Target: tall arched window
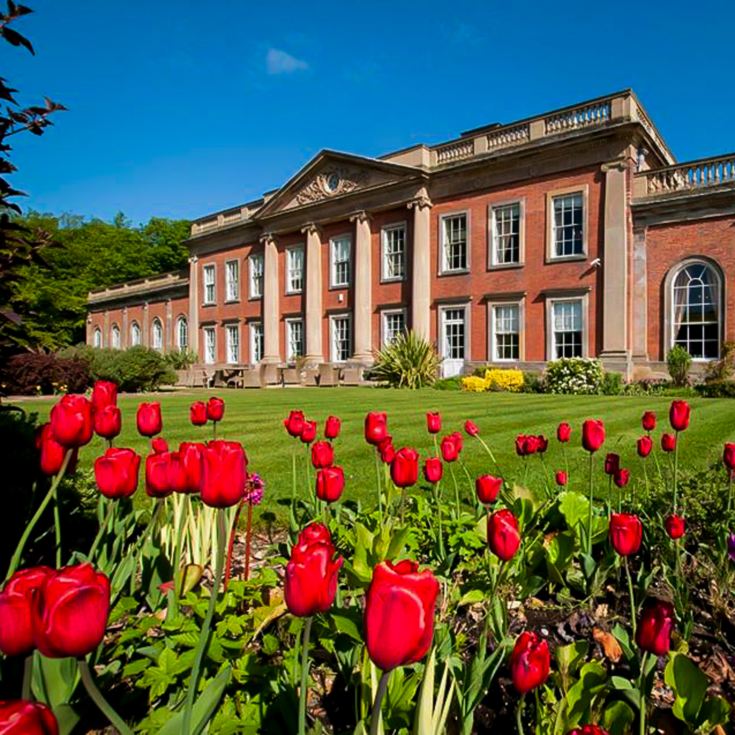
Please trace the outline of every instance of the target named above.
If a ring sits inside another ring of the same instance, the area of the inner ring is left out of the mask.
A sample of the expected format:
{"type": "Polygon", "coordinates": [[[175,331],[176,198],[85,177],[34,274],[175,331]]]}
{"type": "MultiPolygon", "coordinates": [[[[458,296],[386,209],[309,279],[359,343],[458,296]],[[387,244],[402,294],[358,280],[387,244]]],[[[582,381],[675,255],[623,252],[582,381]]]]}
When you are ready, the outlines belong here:
{"type": "Polygon", "coordinates": [[[720,276],[716,268],[704,261],[696,260],[684,263],[673,278],[671,302],[672,306],[672,330],[671,345],[681,345],[695,359],[718,359],[720,351],[721,329],[721,283],[720,276]]]}
{"type": "Polygon", "coordinates": [[[101,348],[102,344],[102,334],[100,328],[95,328],[93,334],[93,346],[96,348],[101,348]]]}
{"type": "Polygon", "coordinates": [[[177,321],[177,346],[179,350],[184,350],[188,349],[188,326],[187,319],[181,315],[177,321]]]}
{"type": "Polygon", "coordinates": [[[121,343],[121,339],[120,330],[117,324],[113,324],[111,331],[110,340],[110,344],[113,349],[120,349],[121,343]]]}
{"type": "Polygon", "coordinates": [[[161,322],[157,317],[152,320],[152,334],[151,345],[153,349],[160,350],[163,348],[163,327],[161,322]]]}
{"type": "Polygon", "coordinates": [[[130,340],[131,346],[136,346],[141,344],[141,330],[139,325],[137,322],[133,321],[130,328],[130,340]]]}

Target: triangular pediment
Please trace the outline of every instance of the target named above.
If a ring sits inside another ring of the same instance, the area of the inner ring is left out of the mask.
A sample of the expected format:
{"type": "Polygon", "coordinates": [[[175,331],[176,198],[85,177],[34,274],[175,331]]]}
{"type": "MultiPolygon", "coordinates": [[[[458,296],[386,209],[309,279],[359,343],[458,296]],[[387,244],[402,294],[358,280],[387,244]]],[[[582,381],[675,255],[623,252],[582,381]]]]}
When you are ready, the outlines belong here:
{"type": "Polygon", "coordinates": [[[267,216],[347,196],[355,192],[372,189],[406,181],[422,173],[421,169],[364,157],[330,151],[322,151],[283,186],[270,197],[257,213],[256,218],[267,216]]]}

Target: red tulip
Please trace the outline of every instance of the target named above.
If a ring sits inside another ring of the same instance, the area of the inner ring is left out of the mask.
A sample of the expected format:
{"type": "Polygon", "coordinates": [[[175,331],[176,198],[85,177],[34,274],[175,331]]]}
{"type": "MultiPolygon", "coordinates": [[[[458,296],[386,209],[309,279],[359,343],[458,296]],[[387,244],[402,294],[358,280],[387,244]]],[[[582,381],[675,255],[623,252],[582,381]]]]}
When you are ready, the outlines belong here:
{"type": "Polygon", "coordinates": [[[160,403],[156,402],[147,403],[143,402],[138,406],[137,415],[137,427],[140,434],[144,436],[151,437],[161,432],[163,428],[160,403]]]}
{"type": "Polygon", "coordinates": [[[548,439],[543,435],[539,435],[536,437],[537,443],[537,452],[542,454],[546,452],[548,448],[548,439]]]}
{"type": "Polygon", "coordinates": [[[284,420],[284,425],[288,433],[295,438],[300,437],[304,422],[304,416],[303,411],[291,410],[287,419],[284,420]]]}
{"type": "Polygon", "coordinates": [[[649,435],[644,435],[637,440],[637,452],[640,458],[644,458],[648,456],[652,450],[653,446],[653,442],[649,435]]]}
{"type": "Polygon", "coordinates": [[[463,436],[460,432],[456,431],[449,435],[454,441],[457,448],[457,452],[461,454],[463,447],[463,436]]]}
{"type": "Polygon", "coordinates": [[[561,487],[568,485],[568,477],[567,472],[561,470],[557,470],[555,474],[555,480],[557,485],[561,487]]]}
{"type": "Polygon", "coordinates": [[[418,563],[405,560],[394,564],[389,561],[380,562],[374,569],[373,578],[367,592],[364,619],[364,625],[367,650],[372,661],[383,671],[389,671],[399,666],[415,663],[423,658],[430,648],[433,637],[435,605],[439,590],[439,584],[430,570],[418,571],[418,563]]]}
{"type": "Polygon", "coordinates": [[[396,451],[396,452],[390,467],[391,479],[396,486],[403,488],[416,484],[418,477],[418,452],[412,448],[405,447],[396,451]]]}
{"type": "Polygon", "coordinates": [[[480,502],[487,505],[493,503],[496,499],[500,491],[503,482],[502,478],[496,477],[489,474],[476,477],[475,484],[476,493],[480,502]]]}
{"type": "Polygon", "coordinates": [[[669,417],[672,428],[677,432],[683,431],[688,428],[690,421],[690,412],[691,410],[689,404],[683,400],[675,400],[671,402],[669,417]]]}
{"type": "Polygon", "coordinates": [[[517,455],[523,457],[536,453],[540,449],[539,437],[532,435],[519,434],[516,438],[515,442],[516,452],[517,455]]]}
{"type": "Polygon", "coordinates": [[[658,656],[668,655],[671,645],[671,637],[674,627],[674,609],[670,602],[652,598],[645,603],[637,626],[636,639],[637,645],[643,650],[658,656]]]}
{"type": "Polygon", "coordinates": [[[6,584],[0,596],[0,651],[7,656],[24,656],[30,654],[34,647],[34,641],[31,614],[32,603],[34,594],[42,587],[47,577],[54,573],[50,568],[42,566],[16,571],[6,584]]]}
{"type": "Polygon", "coordinates": [[[118,436],[121,430],[121,411],[116,405],[108,405],[95,410],[93,414],[94,431],[100,436],[109,440],[118,436]]]}
{"type": "Polygon", "coordinates": [[[434,434],[441,432],[441,416],[439,412],[427,412],[426,416],[427,428],[427,432],[434,434]]]}
{"type": "Polygon", "coordinates": [[[686,522],[684,517],[674,514],[670,514],[665,520],[665,529],[670,538],[674,540],[678,539],[684,536],[686,529],[686,522]]]}
{"type": "Polygon", "coordinates": [[[95,412],[102,410],[106,406],[117,406],[117,395],[118,389],[117,384],[111,381],[99,380],[94,383],[92,392],[91,401],[95,412]]]}
{"type": "Polygon", "coordinates": [[[146,493],[151,497],[158,498],[162,498],[169,495],[174,491],[171,474],[171,452],[162,452],[148,455],[146,459],[145,468],[146,493]]]}
{"type": "Polygon", "coordinates": [[[656,428],[656,424],[657,418],[655,413],[651,411],[646,411],[643,415],[641,421],[643,429],[648,432],[652,431],[656,428]]]}
{"type": "Polygon", "coordinates": [[[55,475],[61,470],[66,453],[66,448],[57,442],[54,437],[52,432],[50,423],[46,423],[37,429],[36,438],[36,446],[40,454],[40,467],[43,474],[50,476],[55,475]]]}
{"type": "Polygon", "coordinates": [[[441,459],[437,457],[430,457],[425,460],[423,471],[426,481],[435,484],[441,481],[443,474],[443,465],[441,459]]]}
{"type": "Polygon", "coordinates": [[[131,449],[117,448],[108,448],[104,454],[96,459],[94,463],[94,470],[97,487],[102,495],[111,499],[118,499],[132,496],[137,489],[140,461],[141,457],[131,449]]]}
{"type": "Polygon", "coordinates": [[[319,499],[329,503],[338,501],[344,489],[345,481],[343,468],[339,466],[329,466],[318,471],[316,479],[316,494],[319,499]]]}
{"type": "Polygon", "coordinates": [[[94,428],[92,412],[92,403],[82,395],[68,394],[62,397],[56,405],[51,409],[50,416],[51,431],[56,442],[67,448],[77,448],[86,444],[91,440],[94,428]]]}
{"type": "Polygon", "coordinates": [[[206,405],[207,419],[213,422],[220,422],[223,418],[225,410],[225,404],[224,400],[218,397],[210,397],[206,405]]]}
{"type": "Polygon", "coordinates": [[[151,450],[156,454],[160,454],[169,451],[169,446],[167,442],[164,438],[160,437],[156,437],[151,440],[151,450]]]}
{"type": "Polygon", "coordinates": [[[735,443],[725,443],[723,451],[723,462],[728,470],[731,472],[735,471],[735,443]]]}
{"type": "Polygon", "coordinates": [[[212,507],[222,508],[234,505],[240,501],[244,495],[247,476],[247,457],[241,443],[217,440],[209,442],[202,451],[202,479],[200,493],[203,502],[212,507]]]}
{"type": "Polygon", "coordinates": [[[487,539],[490,550],[503,561],[509,561],[517,552],[521,543],[521,539],[518,520],[509,509],[501,509],[489,515],[487,521],[487,539]]]}
{"type": "Polygon", "coordinates": [[[365,436],[365,440],[370,444],[377,446],[387,435],[387,417],[386,413],[378,412],[371,412],[366,415],[364,428],[365,436]]]}
{"type": "Polygon", "coordinates": [[[396,453],[391,437],[387,436],[384,440],[381,441],[377,447],[382,462],[386,464],[392,463],[396,453]]]}
{"type": "Polygon", "coordinates": [[[317,431],[317,426],[316,421],[305,420],[303,423],[301,432],[300,437],[301,442],[305,444],[309,444],[315,440],[317,431]]]}
{"type": "Polygon", "coordinates": [[[608,731],[598,725],[591,724],[587,724],[576,728],[570,731],[567,735],[609,735],[608,731]]]}
{"type": "Polygon", "coordinates": [[[475,423],[470,420],[467,420],[464,425],[465,432],[470,436],[476,436],[480,433],[479,428],[475,423]]]}
{"type": "Polygon", "coordinates": [[[110,606],[110,582],[106,575],[96,571],[88,562],[63,568],[50,574],[34,597],[32,609],[32,619],[35,647],[48,658],[83,657],[96,649],[102,641],[106,629],[110,606]]]}
{"type": "Polygon", "coordinates": [[[314,443],[311,448],[311,457],[312,465],[317,469],[331,466],[333,464],[334,456],[333,448],[330,442],[321,440],[314,443]]]}
{"type": "Polygon", "coordinates": [[[640,520],[635,514],[617,513],[613,513],[610,518],[609,529],[609,534],[612,545],[615,551],[622,556],[628,556],[638,552],[641,545],[643,528],[640,520]]]}
{"type": "Polygon", "coordinates": [[[599,450],[605,440],[605,431],[604,424],[601,420],[593,419],[584,420],[583,427],[583,437],[582,441],[584,449],[589,452],[593,453],[599,450]]]}
{"type": "Polygon", "coordinates": [[[192,493],[198,493],[201,487],[202,479],[203,452],[206,446],[202,443],[182,442],[179,446],[178,454],[181,462],[181,469],[185,478],[183,492],[192,493]]]}
{"type": "Polygon", "coordinates": [[[562,443],[566,443],[570,441],[572,430],[570,424],[566,422],[563,422],[558,425],[557,430],[557,440],[562,443]]]}
{"type": "Polygon", "coordinates": [[[195,426],[202,426],[206,424],[208,420],[207,415],[207,404],[202,401],[196,401],[190,405],[190,421],[195,426]]]}
{"type": "Polygon", "coordinates": [[[668,452],[673,452],[676,447],[676,437],[674,434],[664,433],[661,438],[661,446],[663,451],[668,452]]]}
{"type": "Polygon", "coordinates": [[[327,612],[332,605],[337,591],[338,574],[344,560],[340,557],[335,558],[335,550],[328,531],[322,524],[315,523],[303,530],[292,549],[290,560],[286,568],[284,590],[284,596],[287,607],[292,614],[299,617],[308,617],[320,612],[327,612]]]}
{"type": "Polygon", "coordinates": [[[517,638],[510,660],[512,679],[514,686],[520,694],[524,694],[542,685],[547,679],[550,669],[550,654],[547,641],[539,638],[535,632],[524,631],[517,638]]]}
{"type": "Polygon", "coordinates": [[[614,475],[618,469],[620,465],[620,456],[615,453],[608,453],[606,456],[604,466],[604,472],[608,475],[614,475]]]}
{"type": "Polygon", "coordinates": [[[630,470],[623,468],[618,468],[613,476],[613,480],[615,484],[618,488],[623,488],[628,484],[630,477],[630,470]]]}
{"type": "Polygon", "coordinates": [[[57,720],[52,711],[45,705],[39,702],[24,700],[8,700],[0,702],[0,734],[5,735],[58,735],[59,731],[57,720]]]}
{"type": "Polygon", "coordinates": [[[326,420],[325,425],[324,434],[327,439],[334,439],[338,437],[341,430],[341,421],[337,416],[330,415],[326,420]]]}
{"type": "Polygon", "coordinates": [[[442,457],[445,462],[453,462],[457,460],[460,451],[453,435],[449,435],[442,438],[440,446],[442,457]]]}

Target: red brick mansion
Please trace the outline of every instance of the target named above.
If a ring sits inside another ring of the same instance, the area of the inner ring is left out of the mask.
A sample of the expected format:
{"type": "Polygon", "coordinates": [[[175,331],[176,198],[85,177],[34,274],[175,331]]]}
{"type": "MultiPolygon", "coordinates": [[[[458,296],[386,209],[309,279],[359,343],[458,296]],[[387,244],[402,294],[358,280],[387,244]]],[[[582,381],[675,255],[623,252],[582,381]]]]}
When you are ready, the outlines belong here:
{"type": "Polygon", "coordinates": [[[86,341],[97,346],[124,348],[138,343],[162,350],[185,348],[196,352],[201,366],[318,364],[365,365],[373,360],[374,352],[404,329],[411,329],[435,342],[445,376],[485,363],[533,369],[561,356],[598,356],[607,367],[640,377],[659,368],[673,344],[685,346],[696,362],[718,358],[722,341],[735,339],[735,154],[679,164],[633,92],[627,90],[526,119],[474,129],[438,146],[418,145],[374,158],[324,150],[281,187],[254,201],[195,220],[191,228],[189,269],[90,293],[86,341]]]}

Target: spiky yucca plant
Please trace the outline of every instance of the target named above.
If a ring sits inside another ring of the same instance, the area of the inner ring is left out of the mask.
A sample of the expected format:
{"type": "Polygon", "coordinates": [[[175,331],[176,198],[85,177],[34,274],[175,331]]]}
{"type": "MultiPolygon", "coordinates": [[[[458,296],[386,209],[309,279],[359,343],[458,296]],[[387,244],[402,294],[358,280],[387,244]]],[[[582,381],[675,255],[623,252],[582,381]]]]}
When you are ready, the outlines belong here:
{"type": "Polygon", "coordinates": [[[404,387],[415,389],[433,384],[437,378],[437,374],[441,359],[437,354],[432,344],[413,332],[409,331],[398,335],[390,344],[385,346],[377,355],[375,364],[371,372],[374,378],[386,382],[393,387],[404,387]]]}

